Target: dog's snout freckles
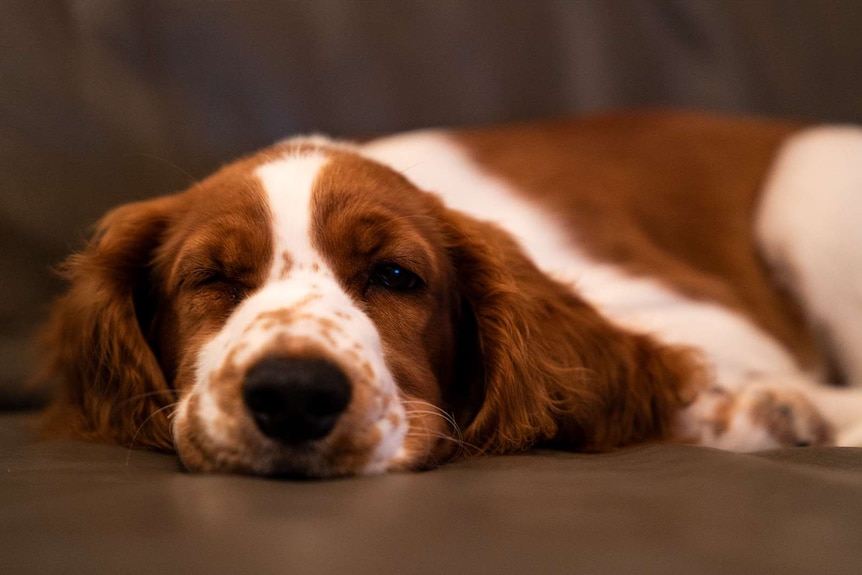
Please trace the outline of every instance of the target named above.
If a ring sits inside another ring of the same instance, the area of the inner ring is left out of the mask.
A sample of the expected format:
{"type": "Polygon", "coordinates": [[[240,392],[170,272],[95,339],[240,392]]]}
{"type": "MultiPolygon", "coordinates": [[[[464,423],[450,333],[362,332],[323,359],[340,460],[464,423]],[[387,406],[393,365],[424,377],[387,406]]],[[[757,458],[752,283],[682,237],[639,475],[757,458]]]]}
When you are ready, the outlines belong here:
{"type": "Polygon", "coordinates": [[[321,475],[382,471],[398,450],[406,423],[393,378],[382,359],[381,343],[374,324],[329,277],[320,277],[310,282],[290,278],[272,281],[240,304],[217,334],[203,346],[198,358],[197,378],[178,412],[173,432],[182,459],[184,450],[191,450],[189,434],[197,441],[188,467],[269,474],[288,472],[321,475]],[[289,363],[314,367],[312,377],[273,376],[274,360],[283,371],[289,363]],[[315,416],[323,402],[334,408],[315,416]],[[261,366],[268,366],[271,377],[261,378],[261,366]],[[277,399],[284,409],[265,405],[277,399]],[[326,389],[311,389],[315,385],[326,389]]]}

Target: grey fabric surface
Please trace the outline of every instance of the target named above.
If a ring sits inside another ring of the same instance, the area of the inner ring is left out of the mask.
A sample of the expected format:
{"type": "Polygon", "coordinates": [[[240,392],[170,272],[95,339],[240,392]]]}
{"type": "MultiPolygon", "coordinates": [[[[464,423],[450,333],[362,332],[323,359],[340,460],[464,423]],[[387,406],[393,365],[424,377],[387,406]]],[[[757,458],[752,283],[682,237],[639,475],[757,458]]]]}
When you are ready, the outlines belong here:
{"type": "Polygon", "coordinates": [[[684,446],[647,445],[604,455],[582,455],[546,452],[457,463],[431,472],[322,482],[277,481],[235,476],[198,476],[179,471],[173,456],[67,441],[36,441],[26,429],[26,416],[0,416],[0,539],[3,543],[2,572],[39,574],[266,573],[486,573],[490,574],[655,573],[711,573],[854,574],[862,571],[862,459],[857,450],[836,448],[777,451],[754,456],[684,446]]]}

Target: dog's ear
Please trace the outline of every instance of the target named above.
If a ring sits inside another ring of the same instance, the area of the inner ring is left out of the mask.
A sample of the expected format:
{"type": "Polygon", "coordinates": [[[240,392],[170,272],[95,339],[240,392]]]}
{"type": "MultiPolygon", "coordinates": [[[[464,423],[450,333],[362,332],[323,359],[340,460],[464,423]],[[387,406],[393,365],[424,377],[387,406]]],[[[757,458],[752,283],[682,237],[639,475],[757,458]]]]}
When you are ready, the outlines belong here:
{"type": "Polygon", "coordinates": [[[48,433],[89,438],[115,443],[169,450],[172,446],[168,416],[164,408],[175,399],[145,334],[154,312],[154,288],[150,272],[154,253],[162,241],[171,216],[176,211],[177,195],[123,206],[109,213],[98,223],[93,237],[83,251],[68,258],[61,267],[61,273],[69,283],[68,291],[56,300],[40,341],[45,353],[45,376],[59,380],[62,386],[56,399],[45,413],[44,428],[48,433]]]}
{"type": "Polygon", "coordinates": [[[467,334],[460,343],[459,369],[474,381],[461,381],[459,386],[479,386],[479,391],[461,390],[462,395],[482,398],[471,422],[463,432],[465,442],[478,447],[481,452],[508,452],[526,448],[540,441],[556,442],[571,448],[599,451],[638,441],[661,439],[671,433],[676,412],[690,400],[687,388],[700,378],[698,364],[687,350],[662,346],[648,336],[631,333],[614,326],[567,287],[553,280],[536,267],[507,233],[491,224],[477,221],[458,212],[445,212],[450,257],[456,269],[461,296],[469,310],[461,334],[467,334]],[[470,365],[470,355],[481,362],[481,366],[470,365]]]}

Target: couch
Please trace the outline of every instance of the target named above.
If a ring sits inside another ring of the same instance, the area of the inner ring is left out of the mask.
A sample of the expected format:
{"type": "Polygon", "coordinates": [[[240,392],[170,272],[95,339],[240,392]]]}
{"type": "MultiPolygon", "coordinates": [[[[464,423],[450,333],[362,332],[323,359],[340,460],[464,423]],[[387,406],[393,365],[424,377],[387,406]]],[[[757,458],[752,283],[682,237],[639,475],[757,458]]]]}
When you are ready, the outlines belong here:
{"type": "Polygon", "coordinates": [[[82,243],[89,224],[112,205],[182,189],[233,157],[297,132],[321,131],[340,136],[362,136],[434,125],[466,125],[633,107],[678,107],[832,122],[862,122],[862,5],[852,0],[652,0],[414,1],[226,2],[7,0],[0,4],[0,362],[0,572],[7,573],[701,573],[861,573],[862,564],[862,448],[812,448],[739,455],[690,446],[649,444],[597,456],[543,451],[457,463],[426,473],[314,482],[190,474],[181,470],[174,456],[76,441],[43,439],[33,431],[36,410],[51,396],[51,383],[30,384],[41,360],[31,342],[49,301],[62,287],[49,269],[82,243]]]}

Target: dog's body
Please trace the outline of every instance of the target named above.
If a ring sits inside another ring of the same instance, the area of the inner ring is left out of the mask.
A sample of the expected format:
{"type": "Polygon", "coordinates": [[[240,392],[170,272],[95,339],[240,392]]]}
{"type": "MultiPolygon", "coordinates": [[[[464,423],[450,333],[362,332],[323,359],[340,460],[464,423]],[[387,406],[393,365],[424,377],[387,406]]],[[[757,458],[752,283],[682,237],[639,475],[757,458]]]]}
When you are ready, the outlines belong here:
{"type": "Polygon", "coordinates": [[[67,387],[49,414],[53,427],[104,440],[175,449],[189,469],[320,476],[425,468],[461,455],[510,452],[541,443],[595,452],[647,440],[675,440],[744,451],[794,445],[862,445],[862,390],[824,386],[838,372],[850,386],[862,384],[862,257],[862,131],[852,128],[803,129],[791,124],[676,114],[614,116],[481,130],[411,133],[352,146],[317,138],[291,140],[229,166],[185,193],[121,208],[106,216],[93,243],[66,265],[72,288],[56,305],[47,343],[67,387]]]}

